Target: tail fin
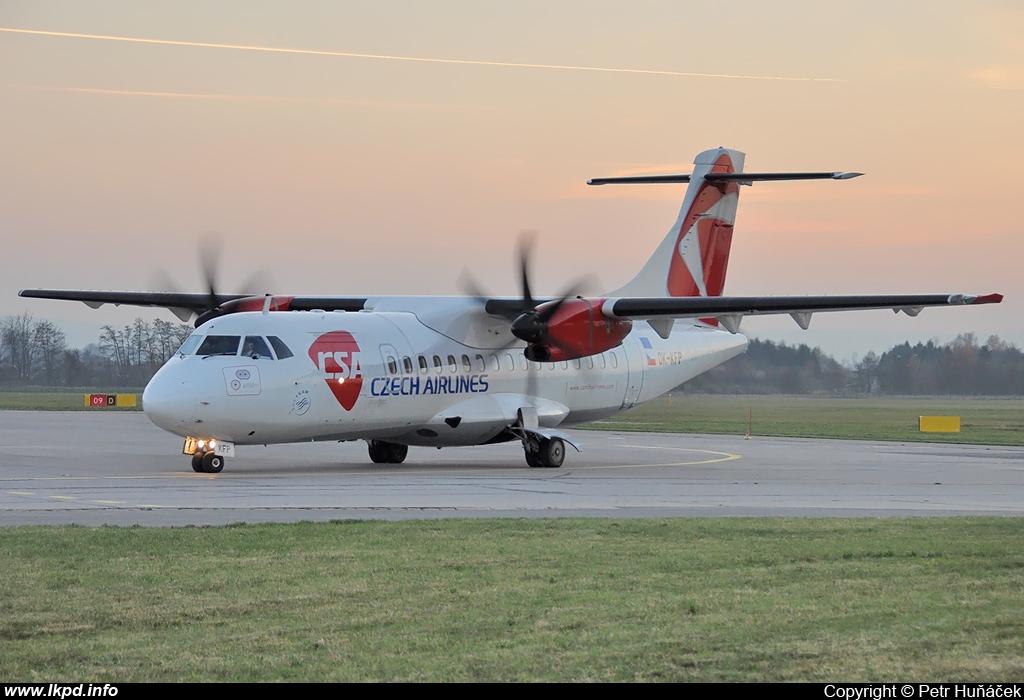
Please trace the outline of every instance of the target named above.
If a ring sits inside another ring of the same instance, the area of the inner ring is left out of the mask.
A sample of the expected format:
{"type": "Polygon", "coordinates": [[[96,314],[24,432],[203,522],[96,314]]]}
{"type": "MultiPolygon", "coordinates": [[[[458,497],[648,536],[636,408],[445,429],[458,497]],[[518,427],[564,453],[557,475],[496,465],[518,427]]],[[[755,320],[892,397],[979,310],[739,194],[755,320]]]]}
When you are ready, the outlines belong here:
{"type": "MultiPolygon", "coordinates": [[[[708,181],[704,175],[742,173],[745,155],[739,151],[719,148],[703,152],[696,157],[691,176],[673,176],[656,181],[678,182],[688,180],[689,184],[677,220],[642,270],[625,286],[608,294],[612,296],[671,297],[720,296],[724,288],[738,200],[740,181],[708,181]]],[[[618,182],[639,181],[620,177],[618,182]]],[[[604,181],[591,181],[602,185],[604,181]]]]}
{"type": "Polygon", "coordinates": [[[745,153],[720,147],[700,153],[695,159],[693,172],[688,175],[666,175],[596,178],[587,182],[593,185],[620,183],[689,183],[677,220],[641,271],[626,285],[608,294],[609,297],[721,297],[725,283],[740,185],[761,181],[828,179],[842,180],[857,177],[860,173],[842,172],[743,173],[745,153]]]}

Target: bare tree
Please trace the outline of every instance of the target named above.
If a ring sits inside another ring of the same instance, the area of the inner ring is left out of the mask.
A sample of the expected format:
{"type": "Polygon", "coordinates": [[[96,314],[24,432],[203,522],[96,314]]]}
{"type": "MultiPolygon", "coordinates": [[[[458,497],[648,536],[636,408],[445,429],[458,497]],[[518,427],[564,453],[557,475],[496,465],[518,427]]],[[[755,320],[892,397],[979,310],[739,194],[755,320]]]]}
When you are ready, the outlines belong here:
{"type": "Polygon", "coordinates": [[[129,353],[126,346],[125,337],[128,327],[124,331],[120,331],[109,325],[104,325],[101,330],[99,341],[99,347],[104,356],[113,364],[117,380],[121,383],[126,381],[129,368],[129,353]]]}
{"type": "Polygon", "coordinates": [[[31,381],[33,366],[33,329],[35,325],[31,314],[26,312],[20,315],[5,317],[0,325],[0,353],[4,356],[15,371],[15,375],[20,383],[27,383],[31,381]]]}
{"type": "Polygon", "coordinates": [[[42,368],[42,382],[49,385],[57,384],[59,366],[66,348],[66,335],[52,322],[44,320],[36,323],[32,330],[32,349],[37,365],[42,368]]]}

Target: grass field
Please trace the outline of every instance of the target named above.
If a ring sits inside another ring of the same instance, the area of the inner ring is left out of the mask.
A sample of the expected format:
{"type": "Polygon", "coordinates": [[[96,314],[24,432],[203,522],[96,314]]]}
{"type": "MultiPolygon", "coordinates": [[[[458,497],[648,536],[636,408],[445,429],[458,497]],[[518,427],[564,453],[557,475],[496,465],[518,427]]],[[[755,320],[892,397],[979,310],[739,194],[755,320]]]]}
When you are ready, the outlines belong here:
{"type": "Polygon", "coordinates": [[[92,390],[85,389],[73,392],[34,391],[28,392],[12,392],[4,391],[0,392],[0,410],[76,411],[81,410],[126,411],[136,411],[141,410],[141,390],[92,390]],[[114,407],[98,409],[85,407],[84,395],[88,393],[137,393],[137,407],[114,407]]]}
{"type": "Polygon", "coordinates": [[[0,610],[0,677],[10,681],[333,680],[525,681],[584,680],[894,681],[900,679],[1018,681],[1024,671],[1024,542],[1021,518],[918,519],[689,519],[613,521],[609,519],[380,521],[171,529],[128,528],[26,527],[0,529],[0,610]]]}
{"type": "MultiPolygon", "coordinates": [[[[683,395],[656,399],[637,408],[604,421],[579,427],[595,429],[743,435],[752,417],[752,435],[937,442],[1024,446],[1024,398],[997,399],[906,397],[880,398],[829,398],[798,396],[733,396],[683,395]],[[962,420],[962,432],[953,434],[920,433],[917,428],[920,415],[959,415],[962,420]]],[[[83,395],[87,390],[76,392],[0,392],[0,410],[141,410],[141,400],[136,408],[85,409],[83,395]]]]}
{"type": "Polygon", "coordinates": [[[876,398],[827,398],[796,396],[732,396],[686,395],[656,399],[612,418],[585,427],[601,429],[744,435],[750,418],[753,436],[775,436],[939,442],[1024,446],[1024,398],[996,399],[908,397],[876,398]],[[918,432],[918,417],[922,415],[956,415],[961,417],[961,432],[947,434],[918,432]]]}

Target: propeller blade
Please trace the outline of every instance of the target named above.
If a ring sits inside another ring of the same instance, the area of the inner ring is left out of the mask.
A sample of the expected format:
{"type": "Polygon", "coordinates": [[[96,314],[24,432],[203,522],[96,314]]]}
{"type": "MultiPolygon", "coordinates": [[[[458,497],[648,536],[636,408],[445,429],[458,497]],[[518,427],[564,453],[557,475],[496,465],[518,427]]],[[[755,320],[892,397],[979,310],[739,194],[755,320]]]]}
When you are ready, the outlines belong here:
{"type": "Polygon", "coordinates": [[[470,272],[468,268],[463,268],[456,281],[457,288],[465,295],[473,298],[482,304],[491,296],[484,291],[470,272]]]}
{"type": "Polygon", "coordinates": [[[217,270],[223,250],[223,238],[220,234],[209,232],[201,236],[198,245],[199,264],[208,295],[208,310],[213,310],[219,306],[217,294],[217,270]]]}
{"type": "Polygon", "coordinates": [[[523,312],[533,309],[536,305],[530,289],[529,280],[529,261],[536,236],[536,232],[525,230],[520,232],[519,240],[520,274],[520,283],[523,300],[523,312]]]}
{"type": "Polygon", "coordinates": [[[250,274],[239,288],[239,293],[254,296],[261,296],[267,294],[272,294],[272,290],[276,288],[276,285],[271,274],[268,270],[262,268],[254,271],[250,274]]]}

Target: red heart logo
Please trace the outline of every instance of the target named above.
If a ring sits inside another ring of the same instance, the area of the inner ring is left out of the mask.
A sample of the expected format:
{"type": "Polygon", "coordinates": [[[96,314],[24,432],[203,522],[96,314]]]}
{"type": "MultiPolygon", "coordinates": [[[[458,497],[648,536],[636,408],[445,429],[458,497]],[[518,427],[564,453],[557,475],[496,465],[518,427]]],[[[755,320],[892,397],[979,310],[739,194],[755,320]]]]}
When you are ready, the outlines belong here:
{"type": "Polygon", "coordinates": [[[362,387],[361,350],[353,336],[348,331],[332,331],[318,337],[311,345],[308,354],[323,376],[329,388],[341,406],[347,411],[351,410],[358,399],[362,387]]]}

